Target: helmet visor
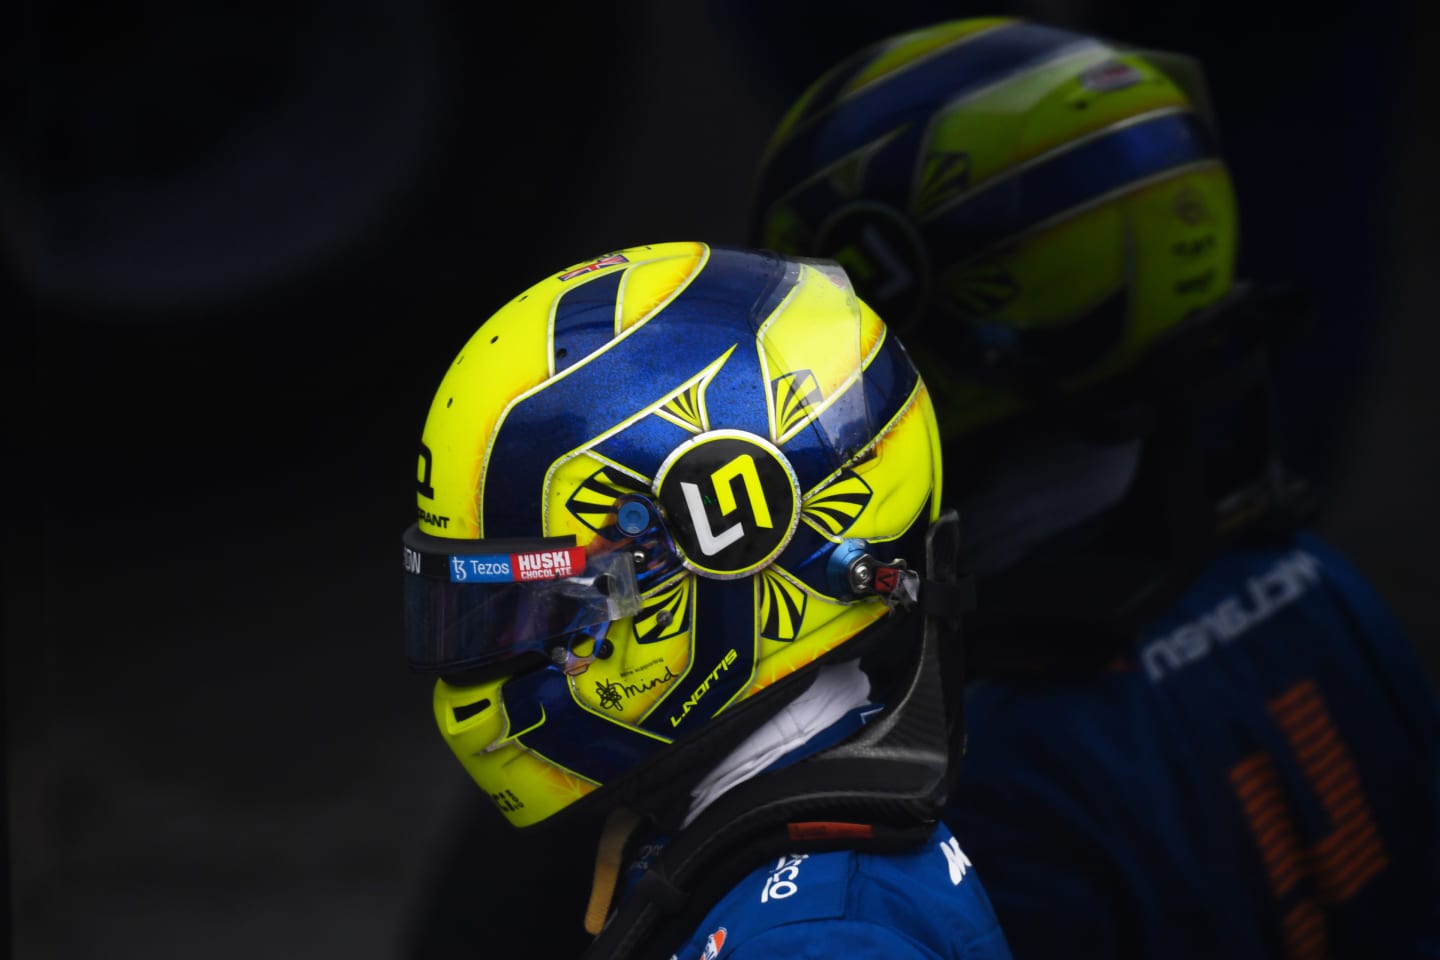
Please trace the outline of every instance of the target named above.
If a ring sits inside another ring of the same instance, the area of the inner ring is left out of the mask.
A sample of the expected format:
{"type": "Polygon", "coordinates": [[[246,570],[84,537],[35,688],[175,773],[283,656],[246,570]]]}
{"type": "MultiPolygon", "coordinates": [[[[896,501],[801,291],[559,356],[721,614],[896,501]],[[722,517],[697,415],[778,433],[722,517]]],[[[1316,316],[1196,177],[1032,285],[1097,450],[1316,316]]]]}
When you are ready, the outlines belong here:
{"type": "Polygon", "coordinates": [[[521,540],[458,540],[425,535],[415,523],[403,534],[407,651],[411,666],[422,672],[442,674],[489,666],[529,653],[546,654],[566,638],[587,628],[632,616],[641,608],[633,554],[600,537],[588,548],[576,546],[574,537],[521,540]]]}

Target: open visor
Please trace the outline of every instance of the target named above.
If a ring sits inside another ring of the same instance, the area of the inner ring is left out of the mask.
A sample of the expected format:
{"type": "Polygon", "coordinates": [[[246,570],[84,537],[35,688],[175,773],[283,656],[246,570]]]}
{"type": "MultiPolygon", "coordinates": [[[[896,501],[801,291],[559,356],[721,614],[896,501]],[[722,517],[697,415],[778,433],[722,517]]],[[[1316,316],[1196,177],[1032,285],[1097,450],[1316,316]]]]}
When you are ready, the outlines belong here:
{"type": "Polygon", "coordinates": [[[489,666],[530,652],[545,655],[572,634],[636,614],[641,607],[634,554],[602,539],[592,544],[593,551],[575,545],[575,537],[516,540],[460,540],[429,536],[414,523],[403,535],[407,650],[411,665],[419,671],[441,674],[489,666]]]}

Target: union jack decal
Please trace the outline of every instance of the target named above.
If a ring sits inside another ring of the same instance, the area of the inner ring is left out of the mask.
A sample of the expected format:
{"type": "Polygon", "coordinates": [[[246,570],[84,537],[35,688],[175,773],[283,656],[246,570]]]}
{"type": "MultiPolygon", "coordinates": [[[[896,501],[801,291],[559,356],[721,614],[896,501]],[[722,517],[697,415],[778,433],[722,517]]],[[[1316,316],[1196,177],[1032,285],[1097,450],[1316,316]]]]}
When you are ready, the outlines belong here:
{"type": "Polygon", "coordinates": [[[617,253],[606,256],[584,265],[577,267],[559,275],[558,280],[567,281],[583,275],[606,267],[628,262],[627,256],[617,253]]]}

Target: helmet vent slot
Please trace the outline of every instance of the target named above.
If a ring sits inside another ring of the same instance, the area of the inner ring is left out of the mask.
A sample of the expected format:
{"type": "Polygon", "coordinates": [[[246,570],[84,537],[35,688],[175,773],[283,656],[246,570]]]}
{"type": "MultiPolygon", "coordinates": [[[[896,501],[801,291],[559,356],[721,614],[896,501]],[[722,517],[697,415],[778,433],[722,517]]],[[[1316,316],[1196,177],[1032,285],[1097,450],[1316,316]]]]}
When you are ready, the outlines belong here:
{"type": "Polygon", "coordinates": [[[491,701],[487,698],[483,698],[468,704],[456,705],[452,707],[453,716],[456,723],[461,723],[479,714],[491,706],[491,701]]]}

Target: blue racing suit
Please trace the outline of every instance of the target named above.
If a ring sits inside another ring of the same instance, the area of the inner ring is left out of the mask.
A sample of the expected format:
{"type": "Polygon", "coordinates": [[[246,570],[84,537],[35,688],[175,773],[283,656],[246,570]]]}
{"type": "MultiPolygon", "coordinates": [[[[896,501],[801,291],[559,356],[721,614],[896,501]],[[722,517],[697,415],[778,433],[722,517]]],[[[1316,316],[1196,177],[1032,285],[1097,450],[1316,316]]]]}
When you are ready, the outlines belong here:
{"type": "Polygon", "coordinates": [[[990,903],[968,858],[945,825],[940,824],[922,848],[899,854],[835,851],[781,857],[753,871],[714,906],[694,934],[675,952],[675,960],[755,960],[781,957],[799,960],[938,960],[942,958],[1010,958],[1010,953],[990,903]]]}
{"type": "Polygon", "coordinates": [[[1343,557],[1313,536],[1303,534],[1275,549],[1233,550],[1215,560],[1170,613],[1148,628],[1128,655],[1097,675],[1046,680],[992,679],[971,684],[965,704],[970,743],[946,817],[964,847],[985,869],[986,886],[1016,957],[1439,957],[1440,893],[1440,709],[1417,658],[1377,595],[1343,557]]]}

